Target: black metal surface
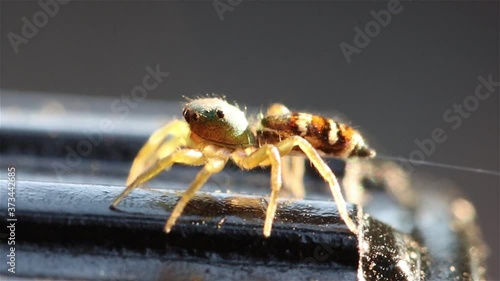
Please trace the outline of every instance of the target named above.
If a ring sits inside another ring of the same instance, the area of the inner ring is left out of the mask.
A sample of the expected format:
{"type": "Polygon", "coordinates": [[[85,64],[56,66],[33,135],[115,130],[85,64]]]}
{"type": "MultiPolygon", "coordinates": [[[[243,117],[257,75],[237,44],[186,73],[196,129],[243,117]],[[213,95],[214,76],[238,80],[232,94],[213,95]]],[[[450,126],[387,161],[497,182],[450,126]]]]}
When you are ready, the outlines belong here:
{"type": "MultiPolygon", "coordinates": [[[[203,268],[212,268],[207,274],[191,272],[191,277],[202,274],[204,280],[221,280],[219,275],[227,271],[253,279],[277,280],[274,275],[285,269],[301,268],[301,276],[311,278],[349,274],[355,271],[358,257],[356,239],[344,226],[337,215],[335,205],[327,202],[313,206],[308,202],[285,202],[280,205],[280,209],[271,238],[265,239],[262,235],[262,219],[265,213],[265,202],[256,197],[229,196],[222,194],[201,194],[191,202],[171,234],[162,233],[162,227],[178,197],[174,191],[162,192],[147,190],[137,190],[115,211],[109,210],[109,202],[121,191],[121,187],[97,185],[77,185],[23,181],[18,183],[16,240],[19,244],[18,274],[22,276],[51,276],[60,269],[69,267],[64,260],[55,269],[53,259],[41,259],[41,253],[47,253],[51,257],[59,255],[100,257],[103,263],[98,269],[85,265],[85,259],[80,260],[84,269],[63,274],[57,273],[56,277],[75,278],[96,278],[100,274],[103,279],[123,279],[129,276],[140,276],[142,272],[147,273],[144,278],[148,279],[154,276],[162,280],[171,280],[183,277],[185,267],[207,264],[203,268]],[[326,243],[334,250],[334,254],[315,266],[300,265],[304,258],[313,256],[315,247],[326,243]],[[124,259],[138,259],[151,261],[151,266],[135,266],[124,269],[121,264],[124,259]],[[274,273],[265,278],[263,272],[274,273]],[[253,265],[259,265],[260,270],[252,269],[253,265]],[[105,272],[100,272],[102,267],[106,268],[105,272]],[[334,275],[328,269],[338,272],[334,275]]],[[[6,228],[6,213],[2,211],[2,229],[6,228]]],[[[1,197],[6,198],[6,190],[2,189],[1,197]]],[[[6,211],[6,204],[2,201],[1,209],[6,211]]],[[[297,274],[289,271],[287,279],[297,274]]],[[[6,271],[6,263],[2,263],[2,272],[6,271]]]]}
{"type": "MultiPolygon", "coordinates": [[[[103,133],[102,138],[87,155],[76,154],[79,158],[71,158],[71,150],[78,151],[79,142],[90,139],[83,129],[93,122],[75,117],[73,113],[64,117],[73,121],[56,125],[40,117],[35,126],[29,126],[22,120],[2,127],[0,139],[0,177],[5,178],[7,165],[16,165],[16,257],[16,275],[8,274],[5,254],[0,259],[0,277],[26,279],[149,280],[357,280],[484,280],[484,247],[474,220],[453,216],[452,206],[459,198],[450,194],[431,191],[441,182],[424,181],[418,184],[422,198],[414,209],[404,208],[383,192],[374,192],[373,199],[362,211],[350,205],[351,212],[361,223],[361,235],[357,237],[350,233],[340,219],[323,182],[310,176],[305,179],[309,197],[320,200],[291,201],[283,199],[279,206],[271,237],[266,239],[261,235],[269,182],[268,171],[243,172],[230,167],[212,179],[189,205],[170,235],[162,233],[162,227],[180,193],[192,179],[197,169],[179,166],[151,181],[149,186],[166,189],[161,191],[137,189],[121,203],[117,212],[108,208],[114,197],[121,191],[131,160],[139,148],[159,122],[155,121],[136,128],[135,116],[130,116],[113,130],[103,133]]],[[[6,180],[0,182],[0,228],[3,234],[1,244],[2,253],[10,250],[5,240],[7,219],[6,180]]],[[[16,116],[3,108],[2,122],[16,120],[16,116]]],[[[332,167],[341,172],[342,163],[332,161],[332,167]]],[[[28,116],[37,117],[37,110],[29,109],[28,116]]],[[[106,117],[95,113],[92,118],[99,120],[106,117]]],[[[163,104],[161,108],[174,108],[173,104],[163,104]]]]}

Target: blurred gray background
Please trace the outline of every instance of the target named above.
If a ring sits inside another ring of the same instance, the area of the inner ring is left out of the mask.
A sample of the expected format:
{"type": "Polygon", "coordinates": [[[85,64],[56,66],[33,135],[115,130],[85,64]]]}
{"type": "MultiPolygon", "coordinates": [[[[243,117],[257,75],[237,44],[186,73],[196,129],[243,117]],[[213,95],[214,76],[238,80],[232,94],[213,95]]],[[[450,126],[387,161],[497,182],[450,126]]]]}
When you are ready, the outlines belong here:
{"type": "MultiPolygon", "coordinates": [[[[368,45],[351,55],[349,64],[339,46],[343,42],[354,46],[355,28],[364,29],[374,18],[370,11],[387,10],[387,1],[279,1],[269,2],[216,0],[180,2],[166,1],[75,1],[50,7],[54,17],[48,16],[44,25],[41,5],[35,1],[1,2],[1,89],[8,89],[77,94],[87,96],[111,96],[130,95],[132,87],[141,84],[146,72],[145,67],[160,65],[160,70],[171,73],[157,88],[148,93],[147,99],[179,100],[182,95],[192,96],[208,93],[220,93],[247,106],[264,107],[271,102],[284,102],[292,108],[308,111],[335,112],[344,113],[353,125],[365,133],[370,144],[382,154],[408,158],[413,151],[420,150],[414,141],[431,138],[434,128],[442,128],[448,137],[424,160],[499,171],[499,87],[494,85],[490,96],[462,117],[456,112],[447,113],[453,121],[444,119],[443,114],[465,100],[472,103],[479,76],[499,81],[499,1],[465,1],[401,2],[399,14],[392,14],[390,22],[372,38],[368,45]],[[23,36],[24,17],[31,23],[35,14],[40,27],[28,38],[23,36]],[[22,36],[16,48],[11,41],[22,36]]],[[[431,175],[449,179],[459,186],[478,209],[480,224],[490,248],[489,275],[492,280],[499,280],[499,217],[500,185],[498,176],[418,165],[415,176],[431,175]]]]}

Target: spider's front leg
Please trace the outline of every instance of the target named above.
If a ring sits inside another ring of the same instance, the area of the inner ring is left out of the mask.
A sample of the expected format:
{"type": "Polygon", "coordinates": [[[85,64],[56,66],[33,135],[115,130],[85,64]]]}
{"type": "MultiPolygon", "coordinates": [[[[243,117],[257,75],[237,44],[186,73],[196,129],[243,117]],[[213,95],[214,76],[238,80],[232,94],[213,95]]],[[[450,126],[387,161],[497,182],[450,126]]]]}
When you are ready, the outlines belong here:
{"type": "Polygon", "coordinates": [[[323,160],[315,149],[307,140],[299,136],[292,136],[274,145],[279,149],[281,155],[284,155],[288,153],[296,146],[298,146],[316,168],[320,174],[328,183],[332,194],[336,203],[339,214],[346,224],[349,229],[356,235],[358,232],[357,226],[348,214],[346,202],[342,195],[339,183],[333,172],[323,160]]]}
{"type": "Polygon", "coordinates": [[[207,161],[203,154],[199,151],[192,149],[181,149],[176,151],[170,155],[161,159],[158,159],[155,163],[135,177],[131,181],[118,197],[112,202],[111,208],[115,208],[125,196],[129,194],[133,189],[137,187],[141,184],[151,179],[157,175],[161,172],[168,169],[175,163],[176,163],[194,166],[198,166],[203,164],[207,161]]]}
{"type": "Polygon", "coordinates": [[[189,126],[184,120],[175,120],[154,132],[140,150],[134,160],[127,179],[126,184],[128,186],[141,174],[143,173],[159,159],[166,157],[178,148],[186,145],[190,131],[189,126]],[[169,140],[168,137],[172,137],[169,140]]]}
{"type": "Polygon", "coordinates": [[[208,160],[207,164],[203,168],[197,175],[195,179],[191,184],[189,188],[183,193],[180,199],[175,207],[172,212],[164,227],[164,232],[169,233],[172,227],[175,223],[177,219],[182,213],[184,209],[188,202],[192,199],[195,194],[206,182],[210,177],[212,175],[221,171],[227,163],[228,159],[213,158],[208,160]]]}
{"type": "Polygon", "coordinates": [[[279,150],[273,145],[267,144],[259,148],[247,156],[242,156],[237,152],[232,154],[232,157],[235,163],[241,168],[249,170],[261,165],[271,165],[271,193],[267,209],[263,232],[264,237],[269,237],[271,233],[272,224],[276,211],[278,194],[282,186],[281,163],[281,158],[279,150]]]}

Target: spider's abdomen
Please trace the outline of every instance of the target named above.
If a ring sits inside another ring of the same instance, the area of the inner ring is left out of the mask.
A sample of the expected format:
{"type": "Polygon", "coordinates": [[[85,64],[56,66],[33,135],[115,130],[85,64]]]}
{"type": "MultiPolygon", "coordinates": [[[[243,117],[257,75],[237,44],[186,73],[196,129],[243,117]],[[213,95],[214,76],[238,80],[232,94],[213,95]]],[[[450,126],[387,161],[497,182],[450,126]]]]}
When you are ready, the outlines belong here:
{"type": "Polygon", "coordinates": [[[275,143],[294,135],[303,137],[316,149],[328,155],[344,158],[353,157],[371,157],[375,156],[375,152],[366,145],[360,133],[348,125],[340,123],[332,119],[329,119],[322,116],[305,113],[294,112],[289,114],[265,116],[261,122],[262,127],[257,133],[260,143],[275,143]]]}

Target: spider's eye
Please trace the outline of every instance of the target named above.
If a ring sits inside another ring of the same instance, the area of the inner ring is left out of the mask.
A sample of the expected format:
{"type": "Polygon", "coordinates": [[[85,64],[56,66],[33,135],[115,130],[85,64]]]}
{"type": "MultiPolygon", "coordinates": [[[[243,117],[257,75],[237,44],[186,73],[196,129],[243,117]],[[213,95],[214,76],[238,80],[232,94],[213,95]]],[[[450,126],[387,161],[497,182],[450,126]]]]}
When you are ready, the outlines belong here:
{"type": "Polygon", "coordinates": [[[186,121],[189,123],[192,121],[198,121],[199,119],[199,113],[195,112],[190,112],[192,111],[188,109],[184,109],[183,111],[183,115],[186,121]]]}
{"type": "Polygon", "coordinates": [[[193,112],[191,115],[191,119],[194,121],[198,121],[199,117],[199,114],[197,112],[193,112]]]}
{"type": "Polygon", "coordinates": [[[188,109],[184,109],[182,115],[183,113],[183,115],[185,119],[188,123],[191,121],[191,114],[189,110],[188,109]]]}
{"type": "Polygon", "coordinates": [[[222,119],[223,117],[224,119],[224,114],[222,110],[217,110],[217,111],[216,113],[218,117],[222,119]]]}

